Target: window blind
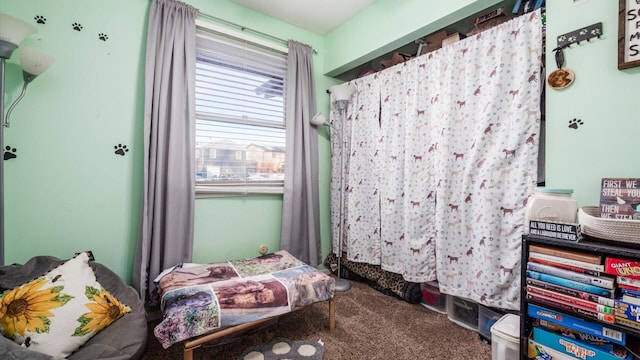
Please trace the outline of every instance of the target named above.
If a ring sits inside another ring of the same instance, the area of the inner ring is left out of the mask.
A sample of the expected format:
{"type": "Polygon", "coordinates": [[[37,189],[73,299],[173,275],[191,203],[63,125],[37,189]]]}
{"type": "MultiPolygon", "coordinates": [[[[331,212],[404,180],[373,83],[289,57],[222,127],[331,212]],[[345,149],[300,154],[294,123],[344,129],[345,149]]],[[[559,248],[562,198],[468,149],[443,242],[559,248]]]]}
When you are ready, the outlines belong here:
{"type": "Polygon", "coordinates": [[[284,108],[287,55],[277,51],[206,29],[198,28],[196,42],[196,183],[196,189],[199,194],[214,193],[281,193],[284,181],[285,155],[285,125],[284,108]]]}

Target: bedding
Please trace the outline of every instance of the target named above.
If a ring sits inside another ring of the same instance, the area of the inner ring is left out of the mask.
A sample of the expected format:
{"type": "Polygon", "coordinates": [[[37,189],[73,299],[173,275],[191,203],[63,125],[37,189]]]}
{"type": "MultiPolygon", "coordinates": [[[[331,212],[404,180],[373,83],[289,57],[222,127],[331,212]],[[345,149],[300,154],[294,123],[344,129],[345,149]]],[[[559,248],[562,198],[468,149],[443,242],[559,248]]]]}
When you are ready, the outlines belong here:
{"type": "Polygon", "coordinates": [[[165,272],[158,280],[158,291],[161,298],[160,304],[164,319],[154,328],[154,334],[165,349],[180,342],[225,328],[257,321],[288,313],[296,308],[320,301],[333,299],[335,284],[334,278],[306,264],[282,249],[281,251],[254,258],[217,263],[179,265],[165,272]]]}

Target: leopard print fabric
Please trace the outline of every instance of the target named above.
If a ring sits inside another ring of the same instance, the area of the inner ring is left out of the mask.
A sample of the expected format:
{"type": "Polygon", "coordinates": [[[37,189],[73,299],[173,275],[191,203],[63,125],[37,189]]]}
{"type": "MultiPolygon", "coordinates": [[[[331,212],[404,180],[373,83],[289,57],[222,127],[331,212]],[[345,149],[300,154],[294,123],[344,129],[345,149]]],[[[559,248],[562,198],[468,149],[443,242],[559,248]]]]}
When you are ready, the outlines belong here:
{"type": "MultiPolygon", "coordinates": [[[[364,263],[353,262],[348,260],[343,256],[341,259],[341,277],[347,279],[366,282],[375,289],[389,295],[394,295],[410,303],[416,303],[420,302],[422,296],[419,283],[408,282],[399,274],[389,272],[381,269],[381,266],[364,263]]],[[[331,252],[325,260],[324,265],[330,269],[335,274],[337,271],[337,256],[331,252]]]]}

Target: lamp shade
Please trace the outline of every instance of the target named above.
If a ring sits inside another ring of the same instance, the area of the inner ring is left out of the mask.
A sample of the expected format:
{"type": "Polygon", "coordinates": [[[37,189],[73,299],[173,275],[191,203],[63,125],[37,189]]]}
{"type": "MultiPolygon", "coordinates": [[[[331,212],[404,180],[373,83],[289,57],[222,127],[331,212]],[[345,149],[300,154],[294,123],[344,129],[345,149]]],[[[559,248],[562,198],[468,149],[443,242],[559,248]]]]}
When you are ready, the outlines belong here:
{"type": "Polygon", "coordinates": [[[39,75],[48,69],[55,59],[54,57],[47,54],[28,47],[19,47],[20,60],[23,71],[27,73],[35,76],[39,75]]]}
{"type": "Polygon", "coordinates": [[[344,84],[340,85],[330,86],[329,90],[334,96],[335,97],[335,101],[348,100],[350,99],[351,95],[355,92],[356,88],[354,85],[344,84]]]}
{"type": "Polygon", "coordinates": [[[37,29],[29,23],[3,13],[0,13],[0,40],[8,42],[17,46],[28,36],[37,32],[37,29]]]}
{"type": "Polygon", "coordinates": [[[322,113],[317,113],[314,117],[310,119],[310,123],[315,126],[317,126],[328,125],[328,124],[325,117],[322,113]]]}

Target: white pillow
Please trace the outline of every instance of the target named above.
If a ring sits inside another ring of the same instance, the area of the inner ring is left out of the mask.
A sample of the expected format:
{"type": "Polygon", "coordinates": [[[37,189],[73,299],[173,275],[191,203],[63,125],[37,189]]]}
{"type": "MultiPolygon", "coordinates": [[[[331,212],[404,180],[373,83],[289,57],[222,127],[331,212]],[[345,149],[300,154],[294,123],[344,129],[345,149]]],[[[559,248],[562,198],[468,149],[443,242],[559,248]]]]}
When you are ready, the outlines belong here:
{"type": "Polygon", "coordinates": [[[0,330],[4,336],[25,347],[54,357],[65,358],[75,351],[94,335],[130,311],[129,307],[121,303],[105,290],[97,280],[89,262],[90,258],[88,252],[83,252],[40,277],[0,294],[0,330]]]}

